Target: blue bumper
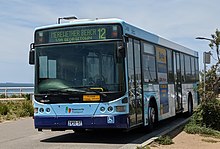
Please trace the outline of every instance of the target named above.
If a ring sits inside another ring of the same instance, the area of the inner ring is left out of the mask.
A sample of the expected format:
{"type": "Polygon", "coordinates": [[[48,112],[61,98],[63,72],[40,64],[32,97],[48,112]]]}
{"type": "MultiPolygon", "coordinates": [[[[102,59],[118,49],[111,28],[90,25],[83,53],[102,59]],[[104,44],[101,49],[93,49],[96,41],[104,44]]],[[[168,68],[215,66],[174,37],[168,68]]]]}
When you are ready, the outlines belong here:
{"type": "Polygon", "coordinates": [[[73,116],[75,117],[68,116],[70,117],[65,117],[59,116],[61,117],[51,116],[50,117],[44,116],[35,116],[34,119],[35,128],[40,129],[84,129],[103,128],[116,128],[125,129],[129,128],[129,124],[128,115],[117,115],[115,116],[114,117],[114,122],[110,123],[108,123],[108,117],[110,116],[105,116],[87,117],[79,117],[73,116]],[[82,121],[82,126],[68,126],[68,121],[74,121],[74,120],[78,121],[82,121]]]}

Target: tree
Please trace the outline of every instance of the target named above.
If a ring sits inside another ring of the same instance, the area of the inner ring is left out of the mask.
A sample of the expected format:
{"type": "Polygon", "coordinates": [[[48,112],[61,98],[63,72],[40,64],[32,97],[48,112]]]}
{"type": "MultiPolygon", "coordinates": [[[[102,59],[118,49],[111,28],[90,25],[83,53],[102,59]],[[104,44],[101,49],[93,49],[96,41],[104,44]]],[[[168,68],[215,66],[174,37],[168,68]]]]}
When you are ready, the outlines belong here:
{"type": "MultiPolygon", "coordinates": [[[[217,73],[218,68],[219,70],[220,60],[220,53],[219,49],[220,39],[220,33],[218,29],[216,29],[215,34],[211,34],[212,39],[206,38],[201,37],[196,39],[202,39],[209,40],[210,42],[209,46],[213,49],[215,49],[218,60],[216,64],[212,65],[211,69],[210,69],[206,72],[205,73],[206,82],[205,83],[205,91],[203,90],[204,84],[204,82],[200,82],[198,88],[199,93],[201,98],[203,98],[199,107],[195,112],[194,115],[194,121],[195,121],[197,125],[201,126],[205,126],[205,127],[214,129],[220,131],[220,124],[219,126],[220,120],[220,100],[217,99],[217,95],[219,94],[220,81],[220,77],[217,73]]],[[[204,75],[204,73],[200,75],[204,75]]]]}
{"type": "Polygon", "coordinates": [[[219,49],[220,39],[220,31],[217,29],[216,28],[215,34],[211,34],[212,39],[210,39],[210,44],[209,45],[213,50],[215,46],[216,49],[216,52],[218,60],[218,63],[220,63],[220,53],[219,49]]]}
{"type": "MultiPolygon", "coordinates": [[[[214,51],[214,48],[218,59],[217,63],[211,67],[211,69],[206,72],[206,83],[205,85],[206,91],[204,94],[203,85],[204,87],[204,82],[201,82],[199,86],[199,91],[200,95],[203,95],[200,97],[206,97],[206,99],[202,99],[205,101],[207,99],[215,99],[216,97],[219,93],[220,83],[220,78],[218,74],[217,76],[217,72],[219,68],[220,62],[220,53],[219,49],[220,39],[220,32],[217,28],[214,34],[211,34],[211,39],[209,38],[200,37],[196,39],[204,39],[210,41],[209,45],[214,51]],[[207,96],[202,96],[205,94],[207,96]]],[[[200,74],[203,75],[205,74],[200,74]]]]}

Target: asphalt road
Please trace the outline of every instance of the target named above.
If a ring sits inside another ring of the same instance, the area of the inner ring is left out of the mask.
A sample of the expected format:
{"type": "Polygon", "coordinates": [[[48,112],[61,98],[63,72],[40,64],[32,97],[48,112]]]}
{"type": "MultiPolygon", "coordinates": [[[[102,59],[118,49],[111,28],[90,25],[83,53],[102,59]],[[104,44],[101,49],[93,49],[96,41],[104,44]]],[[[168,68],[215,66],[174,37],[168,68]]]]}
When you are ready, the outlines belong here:
{"type": "Polygon", "coordinates": [[[159,128],[151,133],[147,132],[143,130],[137,130],[128,132],[106,131],[94,131],[82,133],[74,133],[74,131],[53,132],[49,131],[38,132],[38,131],[34,129],[33,120],[32,118],[26,118],[15,121],[0,123],[0,149],[70,149],[68,148],[75,149],[121,149],[136,148],[140,144],[141,144],[152,137],[156,136],[160,134],[168,129],[172,126],[176,125],[184,120],[183,118],[179,118],[173,119],[168,122],[164,122],[160,124],[159,128]]]}

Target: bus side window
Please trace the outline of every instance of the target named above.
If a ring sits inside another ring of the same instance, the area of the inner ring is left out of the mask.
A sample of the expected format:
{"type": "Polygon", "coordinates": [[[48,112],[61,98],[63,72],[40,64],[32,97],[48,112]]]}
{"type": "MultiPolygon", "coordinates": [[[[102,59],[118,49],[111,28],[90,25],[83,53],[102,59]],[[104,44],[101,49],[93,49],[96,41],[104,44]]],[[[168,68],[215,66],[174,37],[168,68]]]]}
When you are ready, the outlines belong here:
{"type": "Polygon", "coordinates": [[[144,81],[145,83],[152,82],[157,82],[156,69],[156,62],[155,51],[154,46],[146,43],[143,43],[142,45],[144,50],[143,51],[143,67],[144,81]]]}
{"type": "Polygon", "coordinates": [[[198,58],[195,58],[195,65],[196,77],[196,81],[199,81],[199,67],[198,58]]]}
{"type": "Polygon", "coordinates": [[[185,76],[186,74],[185,78],[186,76],[186,82],[189,83],[191,82],[191,74],[192,76],[191,67],[190,56],[186,55],[184,56],[185,58],[185,66],[189,66],[187,67],[185,67],[185,76]]]}
{"type": "Polygon", "coordinates": [[[184,54],[181,53],[180,55],[181,67],[181,79],[182,83],[185,82],[185,65],[184,58],[184,54]]]}
{"type": "Polygon", "coordinates": [[[172,51],[167,49],[167,59],[168,73],[168,83],[173,83],[174,81],[173,65],[173,60],[172,51]]]}
{"type": "Polygon", "coordinates": [[[191,78],[191,82],[195,82],[196,78],[196,73],[195,66],[195,62],[194,57],[191,57],[191,65],[192,73],[191,78]]]}

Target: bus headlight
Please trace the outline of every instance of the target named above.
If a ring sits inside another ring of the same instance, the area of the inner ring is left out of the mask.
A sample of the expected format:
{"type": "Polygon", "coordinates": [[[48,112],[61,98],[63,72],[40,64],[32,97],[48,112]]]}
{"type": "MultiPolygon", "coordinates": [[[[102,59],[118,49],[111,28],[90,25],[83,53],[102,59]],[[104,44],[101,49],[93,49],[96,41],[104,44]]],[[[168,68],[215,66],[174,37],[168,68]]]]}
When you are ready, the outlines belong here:
{"type": "Polygon", "coordinates": [[[50,108],[46,108],[46,112],[49,113],[50,112],[50,108]]]}
{"type": "Polygon", "coordinates": [[[112,112],[113,111],[113,107],[111,106],[110,106],[107,108],[108,112],[112,112]]]}
{"type": "Polygon", "coordinates": [[[126,106],[115,106],[116,112],[125,112],[126,110],[126,106]]]}
{"type": "Polygon", "coordinates": [[[45,111],[43,110],[45,109],[41,108],[38,110],[42,113],[45,111]]]}
{"type": "Polygon", "coordinates": [[[100,107],[100,111],[103,112],[105,111],[105,107],[100,107]]]}

